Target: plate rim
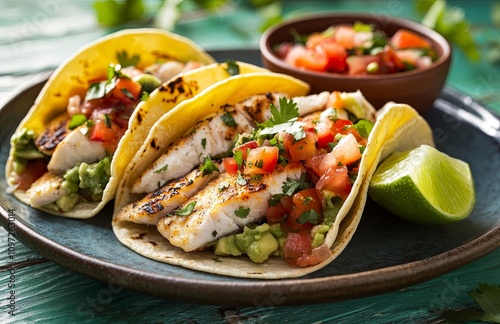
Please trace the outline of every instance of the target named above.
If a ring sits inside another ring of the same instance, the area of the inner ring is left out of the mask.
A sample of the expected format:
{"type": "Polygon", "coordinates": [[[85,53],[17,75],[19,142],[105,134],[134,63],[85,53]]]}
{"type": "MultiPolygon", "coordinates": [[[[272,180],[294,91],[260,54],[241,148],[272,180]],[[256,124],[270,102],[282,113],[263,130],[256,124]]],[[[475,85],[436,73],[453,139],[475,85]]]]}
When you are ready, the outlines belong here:
{"type": "MultiPolygon", "coordinates": [[[[103,282],[161,298],[176,298],[183,301],[204,304],[232,306],[273,306],[307,304],[336,301],[369,296],[396,290],[426,281],[470,263],[496,250],[500,245],[500,222],[482,235],[452,249],[427,258],[403,264],[354,273],[315,278],[303,278],[268,280],[259,279],[244,281],[237,279],[225,281],[216,281],[205,279],[178,278],[166,275],[158,275],[133,269],[83,254],[53,241],[16,219],[15,236],[18,240],[43,257],[73,271],[103,282]],[[241,289],[253,288],[242,298],[241,289]],[[159,292],[157,285],[170,288],[159,292]],[[314,291],[314,295],[302,293],[314,291]],[[143,280],[139,285],[135,284],[138,280],[143,280]],[[411,275],[404,271],[411,269],[411,275]]],[[[27,91],[46,82],[50,72],[46,72],[38,75],[24,85],[15,89],[4,101],[0,111],[9,106],[27,91]]],[[[0,222],[7,231],[9,212],[7,208],[0,205],[0,222]]],[[[451,96],[464,95],[458,91],[445,86],[444,92],[451,96]]],[[[483,107],[479,102],[472,100],[476,105],[483,107]]],[[[225,49],[219,52],[230,52],[225,49]]]]}

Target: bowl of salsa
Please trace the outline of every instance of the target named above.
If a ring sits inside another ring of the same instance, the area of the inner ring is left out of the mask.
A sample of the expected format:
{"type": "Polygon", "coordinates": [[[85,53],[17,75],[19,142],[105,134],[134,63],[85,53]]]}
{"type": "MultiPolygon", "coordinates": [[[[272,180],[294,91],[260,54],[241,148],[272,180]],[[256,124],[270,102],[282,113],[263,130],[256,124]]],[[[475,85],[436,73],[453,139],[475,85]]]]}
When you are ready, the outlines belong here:
{"type": "Polygon", "coordinates": [[[373,14],[351,13],[329,13],[304,16],[285,21],[270,28],[262,34],[260,45],[261,55],[264,66],[274,72],[289,74],[310,84],[312,94],[324,91],[360,91],[376,108],[380,108],[388,101],[410,104],[422,114],[432,107],[432,103],[439,95],[445,83],[451,59],[451,50],[447,41],[435,31],[414,21],[388,16],[380,16],[373,14]]]}

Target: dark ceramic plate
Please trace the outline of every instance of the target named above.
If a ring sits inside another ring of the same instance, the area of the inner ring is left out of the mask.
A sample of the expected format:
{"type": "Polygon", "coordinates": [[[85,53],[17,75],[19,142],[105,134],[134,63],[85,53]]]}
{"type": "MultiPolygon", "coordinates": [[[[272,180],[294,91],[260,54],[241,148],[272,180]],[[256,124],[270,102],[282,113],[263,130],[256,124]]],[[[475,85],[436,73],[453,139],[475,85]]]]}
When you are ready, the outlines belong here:
{"type": "MultiPolygon", "coordinates": [[[[431,110],[425,117],[433,129],[438,149],[470,163],[476,183],[477,203],[471,216],[464,221],[446,226],[424,227],[411,224],[394,217],[369,199],[362,220],[354,237],[341,256],[320,271],[298,279],[268,281],[232,278],[198,272],[153,261],[136,254],[119,243],[111,229],[111,205],[91,220],[76,220],[60,218],[43,213],[21,204],[12,196],[5,193],[6,187],[4,168],[9,149],[9,139],[18,124],[30,107],[45,81],[45,77],[25,87],[11,98],[0,111],[1,130],[0,185],[1,224],[7,227],[9,211],[16,219],[16,234],[19,240],[44,257],[75,271],[106,282],[160,297],[214,304],[264,306],[325,302],[371,295],[398,289],[424,281],[450,271],[481,257],[500,246],[500,171],[500,120],[468,97],[446,88],[431,110]]],[[[219,51],[211,54],[220,61],[235,59],[260,64],[258,51],[219,51]]]]}

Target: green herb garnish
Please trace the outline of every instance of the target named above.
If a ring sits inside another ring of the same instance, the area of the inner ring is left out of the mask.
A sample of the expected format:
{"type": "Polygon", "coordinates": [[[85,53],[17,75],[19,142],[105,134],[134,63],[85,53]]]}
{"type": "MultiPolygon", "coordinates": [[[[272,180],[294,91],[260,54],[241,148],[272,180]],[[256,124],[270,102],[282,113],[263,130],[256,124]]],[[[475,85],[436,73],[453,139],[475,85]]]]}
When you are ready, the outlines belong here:
{"type": "Polygon", "coordinates": [[[193,212],[193,211],[196,204],[196,201],[194,201],[192,202],[183,208],[182,209],[178,209],[166,215],[188,216],[193,212]]]}
{"type": "Polygon", "coordinates": [[[68,126],[69,129],[72,130],[83,124],[88,120],[86,116],[82,114],[76,114],[72,116],[68,126]]]}
{"type": "Polygon", "coordinates": [[[240,206],[239,209],[234,212],[237,217],[242,218],[246,218],[248,215],[250,211],[250,208],[246,208],[242,206],[240,206]]]}

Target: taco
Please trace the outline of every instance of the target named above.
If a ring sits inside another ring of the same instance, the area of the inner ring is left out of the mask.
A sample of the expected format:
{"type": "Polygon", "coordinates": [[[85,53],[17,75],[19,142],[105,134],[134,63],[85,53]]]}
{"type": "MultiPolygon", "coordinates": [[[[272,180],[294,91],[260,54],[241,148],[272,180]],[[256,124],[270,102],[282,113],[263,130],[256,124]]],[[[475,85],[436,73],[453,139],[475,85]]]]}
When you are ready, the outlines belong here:
{"type": "Polygon", "coordinates": [[[433,145],[430,128],[414,109],[405,105],[391,105],[375,121],[375,111],[359,92],[351,93],[327,92],[306,96],[306,88],[296,90],[299,83],[296,79],[273,74],[240,76],[222,81],[172,110],[153,126],[143,146],[144,154],[138,158],[140,168],[124,181],[127,186],[129,204],[116,209],[112,225],[116,236],[126,246],[148,258],[201,271],[237,277],[271,279],[302,276],[325,266],[340,254],[350,240],[360,220],[366,199],[368,183],[380,159],[395,149],[411,147],[424,143],[433,145]],[[188,123],[188,117],[194,113],[195,119],[188,123]]]}
{"type": "MultiPolygon", "coordinates": [[[[6,167],[7,180],[14,195],[23,202],[51,214],[75,218],[88,218],[94,216],[109,201],[114,198],[117,185],[125,166],[144,140],[152,124],[163,114],[183,100],[192,97],[204,88],[220,80],[231,76],[228,64],[215,64],[213,59],[194,43],[180,36],[156,29],[138,29],[122,31],[105,37],[85,47],[72,56],[53,73],[37,98],[33,106],[18,127],[12,138],[10,155],[6,167]]],[[[236,65],[243,73],[259,71],[263,69],[243,63],[236,65]]]]}

